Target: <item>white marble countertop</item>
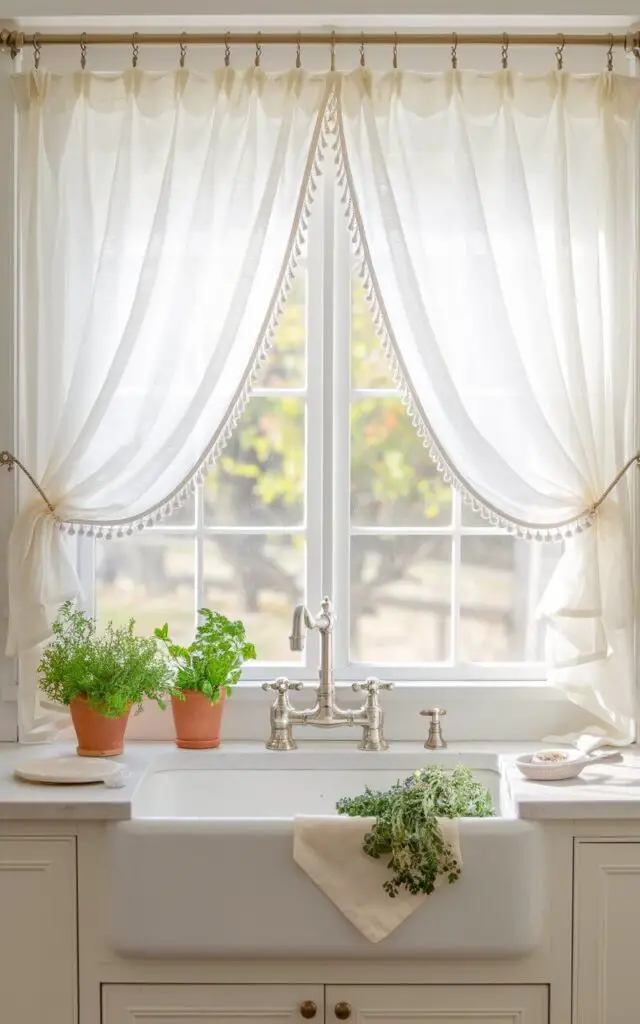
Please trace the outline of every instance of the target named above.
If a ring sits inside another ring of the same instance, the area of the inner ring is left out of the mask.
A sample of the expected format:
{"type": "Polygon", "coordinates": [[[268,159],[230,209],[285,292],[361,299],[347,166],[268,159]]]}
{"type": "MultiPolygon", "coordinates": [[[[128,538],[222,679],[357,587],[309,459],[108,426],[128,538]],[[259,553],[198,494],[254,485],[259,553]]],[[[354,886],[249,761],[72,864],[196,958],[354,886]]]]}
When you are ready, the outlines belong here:
{"type": "Polygon", "coordinates": [[[511,795],[514,813],[520,818],[531,820],[626,820],[635,819],[640,821],[640,748],[636,745],[621,749],[621,760],[613,762],[604,762],[585,767],[577,778],[562,781],[546,782],[536,782],[525,779],[513,764],[505,765],[505,775],[511,795]]]}
{"type": "MultiPolygon", "coordinates": [[[[479,743],[449,744],[448,754],[464,758],[466,754],[472,768],[479,765],[484,754],[500,755],[515,815],[524,819],[535,820],[605,819],[612,820],[640,819],[640,748],[636,746],[622,749],[622,761],[588,766],[577,779],[560,782],[534,783],[523,778],[511,762],[515,755],[539,749],[542,743],[479,743]]],[[[0,744],[0,820],[126,820],[132,816],[132,803],[135,790],[146,768],[159,755],[177,751],[172,743],[130,742],[117,760],[128,767],[130,774],[123,788],[109,788],[102,784],[64,785],[44,785],[20,781],[13,774],[16,766],[35,759],[75,755],[75,744],[69,742],[43,745],[0,744]]],[[[250,758],[252,754],[278,758],[282,767],[314,766],[326,757],[333,768],[340,767],[341,756],[348,751],[351,761],[354,744],[326,741],[301,743],[298,752],[267,754],[262,743],[233,741],[223,745],[215,755],[220,757],[222,767],[226,754],[250,758]]],[[[358,758],[375,757],[393,762],[394,755],[412,755],[418,764],[427,764],[431,755],[418,743],[394,743],[386,754],[357,754],[358,758]]]]}
{"type": "Polygon", "coordinates": [[[147,765],[153,756],[173,748],[168,744],[130,744],[121,757],[109,759],[126,765],[130,774],[122,788],[109,788],[101,783],[73,785],[55,785],[26,782],[14,776],[14,769],[20,764],[36,760],[75,756],[75,742],[62,742],[51,744],[25,745],[0,743],[0,820],[128,820],[131,816],[132,796],[147,765]]]}

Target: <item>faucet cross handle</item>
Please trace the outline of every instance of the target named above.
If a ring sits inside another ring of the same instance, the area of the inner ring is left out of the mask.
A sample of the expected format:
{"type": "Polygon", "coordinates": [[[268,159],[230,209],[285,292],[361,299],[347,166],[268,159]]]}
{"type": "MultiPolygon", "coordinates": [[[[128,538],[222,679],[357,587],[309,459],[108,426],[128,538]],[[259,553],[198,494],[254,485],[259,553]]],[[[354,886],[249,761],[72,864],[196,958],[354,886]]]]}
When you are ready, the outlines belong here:
{"type": "Polygon", "coordinates": [[[376,695],[381,689],[390,690],[394,688],[394,684],[391,682],[384,682],[375,677],[368,677],[365,682],[352,684],[352,689],[354,692],[367,691],[369,695],[376,695]]]}
{"type": "Polygon", "coordinates": [[[431,719],[429,727],[429,731],[427,739],[424,745],[428,749],[442,749],[448,746],[443,736],[441,720],[447,713],[447,709],[437,707],[427,710],[422,710],[420,714],[431,719]]]}
{"type": "Polygon", "coordinates": [[[275,690],[280,696],[284,696],[289,690],[302,690],[304,684],[300,682],[291,682],[285,677],[278,677],[275,681],[262,683],[262,688],[264,691],[275,690]]]}

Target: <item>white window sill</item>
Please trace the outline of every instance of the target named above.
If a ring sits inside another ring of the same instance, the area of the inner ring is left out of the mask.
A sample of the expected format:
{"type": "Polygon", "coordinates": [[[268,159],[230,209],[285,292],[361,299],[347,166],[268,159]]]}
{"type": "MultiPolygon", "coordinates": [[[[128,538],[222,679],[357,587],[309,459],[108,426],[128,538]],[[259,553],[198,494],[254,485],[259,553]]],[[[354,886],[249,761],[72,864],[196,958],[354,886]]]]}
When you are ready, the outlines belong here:
{"type": "MultiPolygon", "coordinates": [[[[569,703],[562,693],[543,681],[500,681],[489,683],[398,683],[393,691],[381,693],[381,703],[385,712],[385,733],[390,742],[425,740],[427,731],[426,719],[418,713],[423,709],[438,706],[448,709],[442,730],[449,741],[500,741],[527,742],[540,741],[549,734],[563,734],[582,728],[589,719],[580,709],[569,703]]],[[[274,694],[264,692],[259,681],[241,683],[224,709],[223,737],[229,740],[266,741],[269,735],[269,710],[274,694]]],[[[128,739],[155,740],[171,739],[174,733],[171,712],[164,713],[155,706],[148,706],[142,715],[131,718],[127,734],[128,739]]],[[[294,730],[297,739],[316,740],[355,740],[359,733],[355,727],[328,729],[301,726],[294,730]]],[[[350,684],[337,684],[339,701],[346,706],[356,706],[363,697],[352,693],[350,684]]],[[[292,695],[292,702],[300,708],[313,703],[313,684],[309,683],[303,691],[292,695]]]]}

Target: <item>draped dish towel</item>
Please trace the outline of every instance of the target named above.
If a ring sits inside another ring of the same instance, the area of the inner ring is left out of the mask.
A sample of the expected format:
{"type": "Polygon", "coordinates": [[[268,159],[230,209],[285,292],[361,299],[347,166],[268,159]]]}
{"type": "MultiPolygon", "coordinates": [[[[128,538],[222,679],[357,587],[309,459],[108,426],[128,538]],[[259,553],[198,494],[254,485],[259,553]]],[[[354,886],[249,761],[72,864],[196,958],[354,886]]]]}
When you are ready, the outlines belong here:
{"type": "MultiPolygon", "coordinates": [[[[389,935],[428,898],[425,894],[413,895],[402,889],[395,898],[389,898],[382,885],[390,876],[388,866],[389,856],[373,859],[362,851],[362,840],[376,822],[374,817],[333,816],[298,816],[294,823],[294,860],[345,916],[370,942],[377,943],[389,935]]],[[[439,823],[445,840],[450,846],[458,863],[462,864],[457,820],[440,819],[439,823]]],[[[435,887],[447,882],[446,875],[439,875],[435,887]]]]}

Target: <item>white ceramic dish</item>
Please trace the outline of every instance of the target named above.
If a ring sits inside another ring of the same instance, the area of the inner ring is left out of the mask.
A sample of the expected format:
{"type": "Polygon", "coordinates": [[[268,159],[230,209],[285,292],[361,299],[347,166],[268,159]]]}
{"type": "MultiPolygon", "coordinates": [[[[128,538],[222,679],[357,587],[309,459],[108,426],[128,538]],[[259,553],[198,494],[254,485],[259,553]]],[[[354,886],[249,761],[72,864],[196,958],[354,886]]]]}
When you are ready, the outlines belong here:
{"type": "Polygon", "coordinates": [[[126,766],[118,762],[98,760],[92,758],[72,757],[42,758],[23,763],[14,769],[15,776],[23,780],[37,783],[70,785],[74,784],[103,783],[109,786],[124,786],[128,773],[126,766]]]}
{"type": "Polygon", "coordinates": [[[522,755],[515,760],[516,765],[523,776],[532,781],[561,781],[577,777],[586,766],[606,760],[619,759],[621,755],[618,751],[607,751],[598,754],[586,755],[578,751],[568,751],[566,760],[558,762],[533,762],[534,754],[522,755]]]}

